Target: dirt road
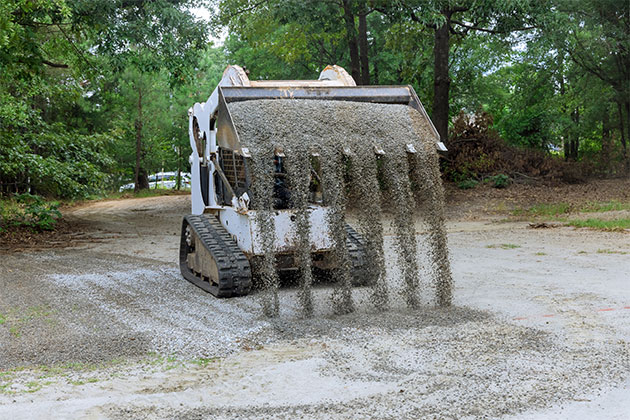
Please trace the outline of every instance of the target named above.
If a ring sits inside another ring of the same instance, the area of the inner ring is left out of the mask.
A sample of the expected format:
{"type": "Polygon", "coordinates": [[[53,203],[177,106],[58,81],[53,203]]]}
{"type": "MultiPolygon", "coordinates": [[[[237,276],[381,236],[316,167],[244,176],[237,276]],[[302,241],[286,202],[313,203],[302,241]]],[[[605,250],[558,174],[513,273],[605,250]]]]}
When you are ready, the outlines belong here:
{"type": "MultiPolygon", "coordinates": [[[[1,255],[0,273],[0,418],[182,418],[309,419],[528,418],[628,418],[630,385],[630,233],[582,231],[571,228],[529,229],[527,222],[498,222],[489,216],[459,217],[454,209],[450,210],[449,241],[455,284],[453,308],[434,309],[431,286],[425,281],[423,291],[424,309],[409,312],[401,302],[385,314],[372,312],[361,289],[353,291],[359,311],[346,316],[332,316],[326,286],[316,290],[316,317],[301,319],[296,290],[281,290],[281,317],[272,320],[262,317],[257,295],[219,301],[181,279],[176,263],[180,223],[189,206],[185,195],[100,202],[72,210],[70,217],[90,226],[79,247],[1,255]]],[[[396,269],[394,261],[388,265],[389,281],[396,290],[396,269]]],[[[392,252],[388,236],[385,250],[392,252]]]]}

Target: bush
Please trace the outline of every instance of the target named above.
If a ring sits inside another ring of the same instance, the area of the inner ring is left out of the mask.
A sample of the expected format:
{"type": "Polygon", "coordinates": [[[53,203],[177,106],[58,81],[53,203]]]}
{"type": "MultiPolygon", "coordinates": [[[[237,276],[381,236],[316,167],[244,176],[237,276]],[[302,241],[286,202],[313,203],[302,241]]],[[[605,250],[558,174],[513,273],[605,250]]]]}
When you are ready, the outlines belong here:
{"type": "Polygon", "coordinates": [[[65,131],[57,125],[44,125],[38,135],[13,135],[0,132],[0,195],[30,191],[31,193],[63,198],[85,198],[91,194],[102,192],[107,184],[107,173],[114,164],[106,149],[112,140],[107,134],[87,135],[65,131]]]}
{"type": "Polygon", "coordinates": [[[457,184],[458,188],[463,189],[471,189],[476,187],[478,183],[479,182],[473,179],[467,179],[462,181],[457,184]]]}
{"type": "Polygon", "coordinates": [[[557,181],[576,178],[575,173],[589,173],[588,168],[580,163],[568,163],[541,150],[508,145],[493,128],[493,120],[491,115],[482,112],[474,115],[460,114],[455,121],[450,136],[445,143],[449,151],[447,157],[442,162],[442,168],[447,179],[457,182],[467,179],[487,179],[491,177],[495,187],[503,188],[510,184],[511,178],[541,178],[557,181]]]}
{"type": "Polygon", "coordinates": [[[2,204],[2,208],[0,212],[0,231],[15,227],[25,226],[38,231],[47,230],[54,230],[58,220],[62,216],[59,210],[59,203],[55,201],[51,202],[46,202],[42,197],[28,193],[24,193],[15,196],[14,200],[5,200],[2,204]]]}
{"type": "Polygon", "coordinates": [[[493,183],[493,187],[498,188],[505,188],[510,184],[511,180],[507,175],[503,174],[499,174],[494,176],[490,177],[490,179],[493,183]]]}

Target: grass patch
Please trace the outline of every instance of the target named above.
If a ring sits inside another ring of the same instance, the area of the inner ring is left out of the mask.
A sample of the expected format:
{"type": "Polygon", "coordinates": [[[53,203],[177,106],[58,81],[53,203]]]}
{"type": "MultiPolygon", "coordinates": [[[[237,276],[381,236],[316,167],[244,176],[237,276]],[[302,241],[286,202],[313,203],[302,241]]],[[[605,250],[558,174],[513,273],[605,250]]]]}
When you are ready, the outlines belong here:
{"type": "Polygon", "coordinates": [[[625,255],[629,254],[628,252],[616,250],[604,249],[598,249],[597,252],[599,254],[616,254],[625,255]]]}
{"type": "Polygon", "coordinates": [[[6,314],[0,314],[0,325],[5,325],[8,327],[9,331],[15,338],[19,338],[22,335],[20,331],[22,327],[30,322],[38,320],[42,320],[49,323],[56,322],[52,317],[54,315],[55,311],[46,306],[33,306],[26,308],[10,308],[6,314]]]}
{"type": "Polygon", "coordinates": [[[77,380],[69,380],[68,383],[72,385],[77,386],[83,385],[88,382],[84,381],[86,380],[79,379],[77,380]]]}
{"type": "Polygon", "coordinates": [[[478,181],[477,181],[473,179],[467,179],[462,181],[457,184],[458,188],[463,189],[471,189],[475,188],[478,184],[478,181]]]}
{"type": "Polygon", "coordinates": [[[528,208],[521,208],[512,211],[512,215],[517,216],[556,218],[565,216],[571,213],[578,213],[585,212],[585,213],[630,210],[630,202],[610,201],[605,202],[589,202],[579,205],[575,205],[563,202],[557,203],[548,203],[538,204],[528,208]]]}
{"type": "Polygon", "coordinates": [[[165,372],[173,369],[190,367],[195,366],[206,367],[221,361],[219,357],[201,358],[190,360],[182,360],[174,355],[164,355],[154,352],[148,352],[144,358],[136,360],[128,360],[120,358],[96,363],[68,362],[51,365],[29,366],[19,366],[4,370],[0,370],[0,395],[12,395],[34,393],[45,387],[60,383],[65,383],[77,386],[101,382],[105,377],[108,379],[126,376],[125,366],[141,365],[143,369],[153,366],[158,369],[149,370],[155,372],[165,372]],[[109,370],[114,367],[120,368],[115,370],[109,370]]]}
{"type": "Polygon", "coordinates": [[[630,210],[630,203],[626,203],[617,201],[612,201],[608,202],[594,202],[588,203],[581,207],[580,210],[582,212],[604,212],[613,211],[630,210]]]}
{"type": "Polygon", "coordinates": [[[512,249],[521,248],[521,246],[516,244],[505,243],[503,244],[497,244],[487,245],[486,248],[497,249],[495,248],[506,249],[512,249]]]}
{"type": "Polygon", "coordinates": [[[26,384],[27,389],[26,392],[31,393],[33,393],[40,390],[42,388],[42,384],[36,381],[31,381],[27,383],[26,384]]]}
{"type": "Polygon", "coordinates": [[[197,365],[201,367],[205,367],[209,365],[210,364],[217,362],[219,359],[220,358],[198,358],[200,359],[193,360],[192,363],[197,365]]]}
{"type": "Polygon", "coordinates": [[[7,231],[17,228],[26,227],[34,231],[54,230],[57,222],[63,216],[59,210],[59,201],[51,201],[39,196],[25,193],[5,198],[0,198],[0,232],[7,231]]]}
{"type": "Polygon", "coordinates": [[[33,393],[38,391],[44,387],[52,385],[63,379],[67,383],[74,385],[82,385],[90,383],[95,383],[101,380],[99,377],[95,377],[92,372],[108,369],[117,366],[129,364],[129,362],[123,359],[112,359],[114,360],[95,363],[70,362],[51,365],[29,366],[20,366],[8,369],[0,372],[0,394],[11,395],[26,393],[33,393]],[[30,377],[36,378],[30,381],[30,377]]]}
{"type": "Polygon", "coordinates": [[[608,231],[619,231],[627,229],[630,229],[630,218],[625,218],[609,220],[605,220],[592,218],[585,220],[576,220],[568,222],[566,225],[581,228],[588,228],[601,230],[608,231]]]}
{"type": "Polygon", "coordinates": [[[18,327],[16,326],[12,326],[9,328],[9,332],[16,338],[19,338],[21,334],[18,327]]]}
{"type": "Polygon", "coordinates": [[[571,206],[567,203],[553,203],[551,204],[538,204],[531,207],[527,209],[517,209],[512,212],[513,215],[518,216],[543,217],[549,217],[562,215],[567,214],[571,211],[571,206]]]}
{"type": "Polygon", "coordinates": [[[544,252],[538,252],[534,254],[538,256],[543,256],[548,255],[544,252]]]}

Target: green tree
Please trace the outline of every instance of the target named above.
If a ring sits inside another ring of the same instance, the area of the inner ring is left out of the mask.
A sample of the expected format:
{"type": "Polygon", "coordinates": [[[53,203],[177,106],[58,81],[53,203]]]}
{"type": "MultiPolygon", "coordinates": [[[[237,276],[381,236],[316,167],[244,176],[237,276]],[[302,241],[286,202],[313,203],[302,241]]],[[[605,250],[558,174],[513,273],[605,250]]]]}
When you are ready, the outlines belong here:
{"type": "Polygon", "coordinates": [[[393,60],[399,60],[384,49],[388,24],[370,0],[317,0],[306,2],[298,0],[271,0],[256,2],[245,0],[218,0],[214,3],[219,12],[215,19],[215,25],[229,27],[230,35],[226,43],[226,50],[230,59],[247,66],[253,74],[282,79],[293,78],[310,78],[328,64],[340,64],[346,68],[358,84],[379,83],[379,74],[388,74],[391,66],[398,67],[398,63],[391,64],[393,60]]]}
{"type": "Polygon", "coordinates": [[[251,4],[245,0],[221,0],[215,3],[220,12],[213,21],[216,26],[228,26],[230,34],[224,45],[230,61],[246,66],[256,77],[283,79],[301,78],[310,78],[326,65],[332,63],[343,64],[347,46],[340,7],[336,4],[322,1],[306,2],[294,0],[270,0],[251,4]]]}
{"type": "Polygon", "coordinates": [[[79,58],[75,53],[70,24],[71,11],[65,1],[7,1],[0,4],[0,120],[0,191],[4,193],[29,191],[35,193],[68,197],[84,196],[101,188],[107,180],[104,172],[113,164],[106,152],[111,139],[105,134],[91,132],[81,122],[87,93],[79,58]]]}
{"type": "Polygon", "coordinates": [[[104,173],[120,172],[120,162],[128,162],[127,156],[120,158],[129,141],[129,133],[133,132],[136,145],[133,165],[138,179],[140,170],[139,161],[158,168],[157,162],[167,162],[174,151],[166,142],[172,130],[165,116],[171,108],[173,88],[186,82],[193,73],[199,52],[205,50],[207,25],[195,19],[189,11],[192,1],[62,0],[9,0],[0,4],[0,186],[3,193],[27,191],[62,196],[86,195],[114,181],[104,173]],[[162,94],[147,102],[143,90],[145,86],[162,94]],[[136,96],[129,95],[133,85],[136,96]],[[131,102],[136,106],[131,113],[131,102]]]}
{"type": "Polygon", "coordinates": [[[168,78],[168,86],[173,87],[185,83],[192,73],[200,52],[205,48],[207,26],[193,17],[189,9],[194,3],[189,0],[161,0],[149,1],[101,0],[85,1],[75,0],[73,11],[74,23],[90,27],[91,48],[105,59],[114,85],[121,82],[122,98],[129,102],[121,106],[129,115],[135,115],[132,125],[135,133],[134,183],[136,191],[148,187],[147,170],[142,165],[150,157],[155,160],[165,160],[160,156],[170,148],[156,146],[157,138],[166,139],[168,129],[164,126],[148,128],[147,123],[154,122],[159,115],[154,105],[168,107],[169,103],[158,99],[154,91],[170,97],[162,88],[163,77],[168,78]],[[130,103],[133,103],[134,111],[130,112],[130,103]],[[147,105],[152,106],[152,112],[148,112],[147,105]],[[153,138],[147,145],[143,143],[153,138]]]}
{"type": "Polygon", "coordinates": [[[188,115],[188,109],[196,102],[205,102],[220,81],[226,65],[226,60],[222,48],[207,48],[202,54],[197,65],[197,69],[192,77],[188,79],[187,83],[176,86],[172,91],[168,112],[168,119],[169,127],[166,132],[166,136],[169,140],[169,147],[174,153],[169,154],[167,158],[169,167],[176,169],[178,174],[178,180],[177,184],[179,189],[182,169],[188,166],[188,157],[191,150],[189,141],[188,126],[189,122],[188,115]]]}
{"type": "Polygon", "coordinates": [[[444,140],[448,133],[450,95],[451,89],[450,60],[454,37],[456,41],[478,32],[506,36],[514,32],[533,29],[544,12],[549,11],[546,2],[530,0],[509,0],[498,2],[487,0],[483,1],[465,0],[439,0],[427,1],[406,0],[399,2],[385,2],[377,8],[395,21],[406,20],[412,22],[421,31],[431,31],[433,35],[433,94],[432,119],[440,135],[444,140]]]}
{"type": "MultiPolygon", "coordinates": [[[[581,0],[577,3],[573,1],[559,0],[557,20],[551,28],[559,38],[563,49],[573,62],[584,71],[600,80],[614,91],[614,101],[616,105],[626,173],[630,175],[630,157],[628,144],[630,138],[630,10],[627,3],[613,0],[581,0]]],[[[609,113],[605,112],[606,119],[609,113]]]]}

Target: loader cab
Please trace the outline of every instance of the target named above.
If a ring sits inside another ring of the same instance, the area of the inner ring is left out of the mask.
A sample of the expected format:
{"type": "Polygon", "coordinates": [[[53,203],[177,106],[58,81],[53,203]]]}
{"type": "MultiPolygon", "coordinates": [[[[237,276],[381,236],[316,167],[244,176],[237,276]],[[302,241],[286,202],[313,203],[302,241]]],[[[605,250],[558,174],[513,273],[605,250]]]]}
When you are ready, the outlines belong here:
{"type": "MultiPolygon", "coordinates": [[[[251,186],[251,177],[248,167],[248,159],[233,151],[225,148],[218,148],[219,164],[231,188],[238,197],[246,192],[252,199],[251,186]]],[[[273,199],[273,206],[275,210],[292,209],[290,184],[287,176],[284,153],[274,154],[273,160],[274,172],[273,199]]],[[[309,188],[311,204],[322,204],[321,172],[318,157],[311,157],[311,180],[309,188]]],[[[215,172],[214,179],[219,203],[226,205],[231,205],[232,195],[228,187],[220,175],[215,172]]],[[[256,204],[252,203],[252,208],[256,208],[256,204]]]]}
{"type": "Polygon", "coordinates": [[[290,208],[291,202],[291,192],[287,180],[287,176],[284,163],[284,157],[276,154],[274,156],[274,166],[275,170],[274,175],[273,198],[273,205],[276,210],[286,209],[290,208]]]}
{"type": "MultiPolygon", "coordinates": [[[[290,184],[285,168],[285,156],[276,155],[274,157],[275,172],[274,177],[274,209],[279,210],[292,208],[290,184]]],[[[311,175],[309,187],[309,203],[315,205],[322,205],[321,166],[319,160],[319,156],[315,155],[310,158],[311,175]]]]}
{"type": "Polygon", "coordinates": [[[218,148],[219,164],[226,178],[228,186],[217,171],[214,174],[214,180],[219,203],[226,205],[231,205],[232,195],[230,187],[237,197],[247,192],[251,197],[249,171],[248,173],[246,159],[241,155],[231,150],[224,148],[218,148]]]}

